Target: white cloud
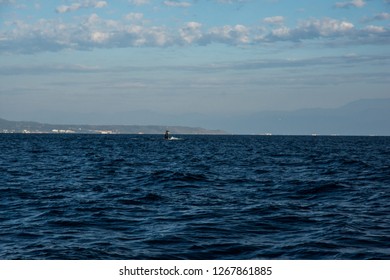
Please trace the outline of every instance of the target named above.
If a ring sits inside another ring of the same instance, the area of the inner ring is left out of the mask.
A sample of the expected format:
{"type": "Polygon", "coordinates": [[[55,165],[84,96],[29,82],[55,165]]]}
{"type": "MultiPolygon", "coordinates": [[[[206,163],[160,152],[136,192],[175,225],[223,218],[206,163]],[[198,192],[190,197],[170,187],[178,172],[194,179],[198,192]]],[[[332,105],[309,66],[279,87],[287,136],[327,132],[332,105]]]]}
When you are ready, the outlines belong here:
{"type": "Polygon", "coordinates": [[[205,40],[202,40],[202,43],[211,43],[215,42],[219,43],[223,43],[231,45],[246,44],[250,43],[249,29],[245,26],[241,25],[229,26],[231,25],[225,25],[227,26],[213,28],[208,31],[208,33],[203,36],[205,40]]]}
{"type": "Polygon", "coordinates": [[[93,31],[95,32],[92,32],[91,36],[91,40],[94,42],[98,43],[102,43],[108,40],[110,36],[108,33],[97,31],[93,31]]]}
{"type": "Polygon", "coordinates": [[[59,13],[63,13],[79,10],[81,8],[81,4],[77,3],[73,3],[75,4],[68,5],[70,6],[62,5],[56,8],[56,12],[59,13]]]}
{"type": "Polygon", "coordinates": [[[279,25],[284,23],[284,19],[285,20],[283,16],[274,16],[272,17],[267,17],[263,19],[263,21],[264,23],[273,24],[279,25]]]}
{"type": "Polygon", "coordinates": [[[274,37],[281,38],[281,39],[286,38],[286,39],[290,38],[291,34],[291,29],[287,27],[280,27],[282,28],[278,28],[271,31],[272,36],[274,37]]]}
{"type": "Polygon", "coordinates": [[[311,39],[323,37],[335,37],[346,34],[354,30],[354,26],[352,23],[329,18],[323,19],[312,19],[305,21],[301,21],[296,28],[283,27],[272,30],[268,37],[268,40],[272,41],[279,40],[277,39],[283,40],[300,41],[306,39],[311,39]]]}
{"type": "Polygon", "coordinates": [[[139,6],[149,4],[150,2],[150,0],[129,0],[129,3],[133,5],[139,6]]]}
{"type": "Polygon", "coordinates": [[[102,8],[106,6],[107,6],[107,2],[105,1],[98,1],[95,5],[94,7],[97,8],[102,8]]]}
{"type": "Polygon", "coordinates": [[[351,23],[346,21],[342,21],[330,18],[320,19],[315,19],[304,22],[302,22],[298,28],[299,30],[304,31],[312,31],[316,32],[320,35],[325,36],[332,36],[336,34],[345,33],[352,30],[355,26],[351,23]]]}
{"type": "Polygon", "coordinates": [[[192,43],[200,40],[202,36],[202,32],[201,30],[202,24],[201,24],[197,22],[190,22],[186,24],[185,27],[181,28],[179,32],[181,37],[184,41],[184,42],[188,44],[192,44],[192,43]]]}
{"type": "Polygon", "coordinates": [[[141,13],[130,13],[126,15],[125,18],[126,20],[133,21],[139,21],[143,19],[144,15],[141,13]]]}
{"type": "Polygon", "coordinates": [[[106,1],[88,0],[86,0],[79,3],[73,3],[70,5],[62,5],[56,8],[56,12],[59,13],[64,13],[76,11],[82,8],[102,8],[107,6],[108,5],[106,1]]]}
{"type": "Polygon", "coordinates": [[[362,30],[367,31],[370,33],[385,33],[386,31],[386,29],[384,27],[380,26],[368,25],[370,26],[367,26],[362,30]]]}
{"type": "Polygon", "coordinates": [[[386,20],[390,20],[390,13],[383,12],[378,14],[377,14],[371,17],[366,17],[362,19],[362,22],[380,21],[386,20]]]}
{"type": "Polygon", "coordinates": [[[182,1],[165,1],[162,3],[166,6],[173,7],[177,7],[186,8],[191,6],[192,4],[190,2],[182,1]]]}
{"type": "MultiPolygon", "coordinates": [[[[177,28],[162,26],[155,26],[145,19],[142,13],[129,13],[121,19],[115,20],[102,18],[95,14],[86,17],[81,21],[65,22],[60,19],[44,20],[39,20],[34,23],[29,23],[21,21],[8,22],[7,28],[0,30],[0,53],[35,53],[45,51],[58,51],[66,49],[89,50],[95,48],[158,47],[189,45],[206,45],[216,43],[234,46],[241,45],[246,46],[265,43],[277,44],[282,41],[287,42],[302,42],[319,38],[323,44],[352,44],[356,45],[367,44],[380,44],[385,45],[390,43],[390,30],[386,27],[374,25],[369,25],[360,29],[354,26],[351,22],[329,18],[319,19],[314,18],[299,22],[296,26],[288,27],[283,25],[277,26],[259,26],[231,25],[208,27],[199,22],[191,21],[177,28]]],[[[268,22],[282,22],[274,19],[270,18],[268,22]]]]}
{"type": "Polygon", "coordinates": [[[374,18],[376,20],[390,20],[390,13],[386,13],[385,12],[377,14],[374,18]]]}
{"type": "Polygon", "coordinates": [[[364,0],[353,0],[351,1],[341,2],[337,2],[335,5],[336,8],[347,8],[356,7],[360,8],[365,6],[366,4],[364,0]]]}

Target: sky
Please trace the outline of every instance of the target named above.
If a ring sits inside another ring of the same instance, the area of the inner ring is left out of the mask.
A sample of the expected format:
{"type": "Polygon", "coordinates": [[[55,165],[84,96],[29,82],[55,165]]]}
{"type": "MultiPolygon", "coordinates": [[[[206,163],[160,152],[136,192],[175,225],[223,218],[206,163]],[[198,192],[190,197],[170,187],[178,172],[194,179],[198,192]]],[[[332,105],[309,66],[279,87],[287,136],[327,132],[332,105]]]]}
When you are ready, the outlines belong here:
{"type": "MultiPolygon", "coordinates": [[[[19,0],[0,0],[0,117],[12,120],[29,120],[53,123],[140,124],[163,124],[169,120],[169,125],[175,125],[174,119],[194,115],[220,116],[279,110],[295,110],[303,108],[335,108],[359,99],[390,98],[390,0],[320,0],[185,0],[181,1],[147,0],[65,0],[61,1],[19,0]]],[[[204,122],[197,126],[208,127],[204,122]]]]}

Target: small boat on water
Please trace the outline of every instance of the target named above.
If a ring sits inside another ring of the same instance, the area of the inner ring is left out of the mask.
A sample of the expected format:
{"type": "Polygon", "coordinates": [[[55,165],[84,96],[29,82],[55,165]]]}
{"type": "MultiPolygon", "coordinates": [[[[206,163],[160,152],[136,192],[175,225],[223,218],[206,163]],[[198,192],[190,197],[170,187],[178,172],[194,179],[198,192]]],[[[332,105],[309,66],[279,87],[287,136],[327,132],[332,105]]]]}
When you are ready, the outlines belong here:
{"type": "Polygon", "coordinates": [[[165,140],[169,140],[170,136],[169,138],[169,130],[166,130],[164,137],[165,140]]]}
{"type": "Polygon", "coordinates": [[[179,140],[181,139],[176,137],[170,136],[169,132],[170,134],[169,130],[166,130],[165,134],[164,135],[164,139],[167,140],[179,140]]]}

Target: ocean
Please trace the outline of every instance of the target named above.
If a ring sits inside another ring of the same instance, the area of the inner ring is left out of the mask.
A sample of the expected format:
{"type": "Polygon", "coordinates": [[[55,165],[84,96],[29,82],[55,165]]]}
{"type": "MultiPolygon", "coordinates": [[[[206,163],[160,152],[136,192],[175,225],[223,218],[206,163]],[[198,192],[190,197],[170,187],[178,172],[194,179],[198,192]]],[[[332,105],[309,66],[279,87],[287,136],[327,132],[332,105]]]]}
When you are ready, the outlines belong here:
{"type": "Polygon", "coordinates": [[[161,135],[70,135],[0,134],[0,259],[74,260],[149,259],[179,259],[246,260],[250,259],[293,260],[319,259],[323,260],[390,259],[390,137],[296,136],[240,136],[174,135],[180,139],[166,142],[161,135]]]}

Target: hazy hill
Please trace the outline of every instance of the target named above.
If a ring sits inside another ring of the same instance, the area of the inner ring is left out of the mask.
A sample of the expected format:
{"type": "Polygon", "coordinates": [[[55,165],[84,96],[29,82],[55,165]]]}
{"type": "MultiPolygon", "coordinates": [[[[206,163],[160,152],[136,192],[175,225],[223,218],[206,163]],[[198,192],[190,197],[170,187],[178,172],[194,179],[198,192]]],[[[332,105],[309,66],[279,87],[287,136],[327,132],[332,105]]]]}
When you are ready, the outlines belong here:
{"type": "Polygon", "coordinates": [[[219,130],[209,130],[197,127],[174,126],[132,125],[64,125],[46,124],[37,122],[15,121],[9,121],[4,119],[0,119],[0,132],[7,133],[83,133],[106,134],[163,134],[167,129],[173,134],[226,134],[226,132],[219,130]]]}
{"type": "Polygon", "coordinates": [[[353,102],[341,107],[332,109],[316,108],[304,109],[293,111],[263,111],[255,113],[227,116],[222,117],[220,116],[209,117],[205,116],[198,116],[191,119],[192,123],[206,123],[211,127],[217,127],[227,131],[239,134],[263,134],[268,133],[286,135],[306,135],[315,134],[330,135],[334,134],[343,135],[390,135],[390,99],[368,99],[353,102]]]}
{"type": "MultiPolygon", "coordinates": [[[[130,120],[141,125],[57,125],[32,122],[20,122],[8,121],[0,119],[0,132],[8,131],[23,132],[23,130],[46,132],[53,132],[53,130],[69,130],[79,133],[100,133],[109,132],[134,134],[138,133],[155,134],[161,134],[167,129],[176,134],[226,134],[226,132],[237,134],[263,134],[268,133],[284,135],[308,135],[312,134],[327,135],[390,135],[390,98],[388,99],[366,99],[355,101],[340,107],[331,109],[317,108],[304,109],[293,111],[262,111],[254,113],[244,113],[240,115],[223,115],[213,114],[206,115],[190,113],[179,115],[138,111],[134,112],[122,112],[111,115],[99,114],[87,117],[83,115],[73,116],[75,121],[96,122],[104,122],[119,123],[124,120],[130,120]],[[154,125],[156,126],[144,125],[145,123],[174,124],[176,126],[154,125]],[[205,127],[210,129],[199,128],[199,126],[205,127]],[[213,130],[215,127],[222,130],[213,130]]],[[[56,116],[53,112],[50,116],[56,116]]]]}
{"type": "MultiPolygon", "coordinates": [[[[267,112],[254,115],[252,121],[247,123],[252,125],[252,127],[247,127],[251,130],[256,127],[259,131],[269,132],[277,134],[313,134],[311,133],[324,134],[357,135],[390,135],[390,99],[360,100],[335,109],[307,109],[288,112],[267,112]]],[[[243,120],[244,124],[247,121],[243,120]]]]}

